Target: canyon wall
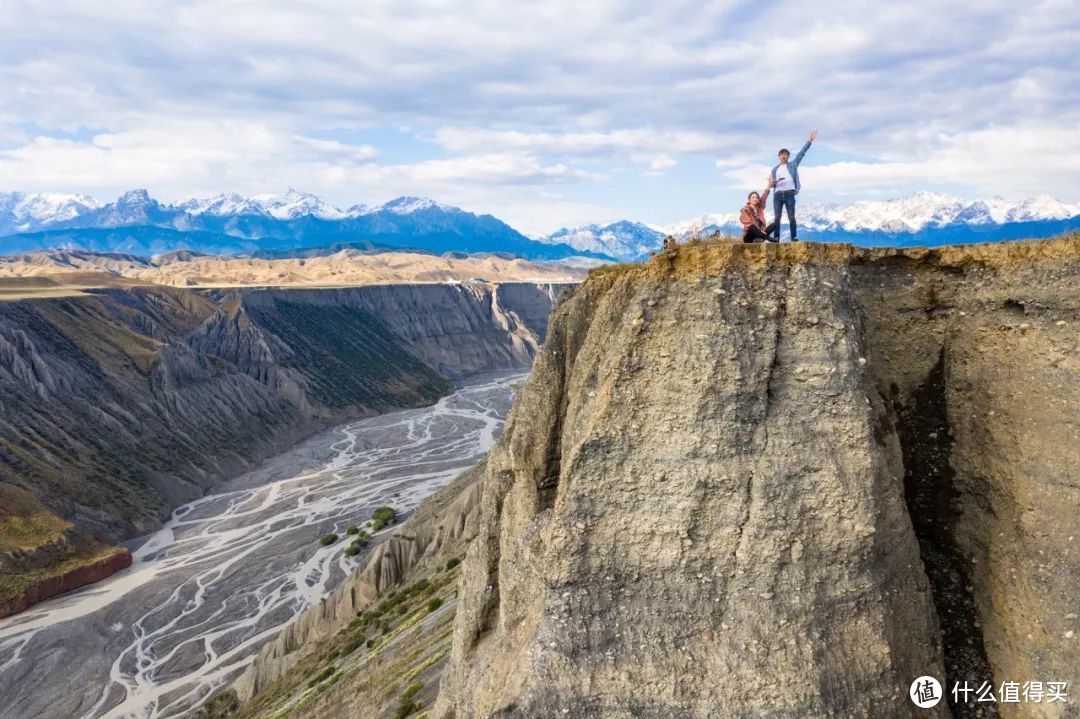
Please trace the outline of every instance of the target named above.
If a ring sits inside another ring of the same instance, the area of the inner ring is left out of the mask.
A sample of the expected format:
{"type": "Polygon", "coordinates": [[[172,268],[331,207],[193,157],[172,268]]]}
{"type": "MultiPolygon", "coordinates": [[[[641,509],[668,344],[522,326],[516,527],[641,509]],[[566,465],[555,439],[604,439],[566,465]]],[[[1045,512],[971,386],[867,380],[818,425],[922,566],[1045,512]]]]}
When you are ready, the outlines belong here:
{"type": "MultiPolygon", "coordinates": [[[[487,370],[527,367],[541,340],[546,310],[562,287],[430,284],[322,290],[192,290],[158,287],[94,291],[82,296],[0,302],[0,569],[0,615],[23,608],[41,593],[41,583],[118,553],[114,543],[156,529],[174,506],[200,496],[224,478],[245,472],[256,462],[321,429],[354,417],[431,403],[452,390],[451,379],[487,370]],[[500,301],[502,291],[514,299],[500,301]]],[[[112,557],[104,566],[115,567],[123,562],[112,557]]]]}
{"type": "Polygon", "coordinates": [[[1072,703],[977,704],[945,700],[932,709],[917,709],[907,696],[912,679],[928,673],[946,685],[1036,681],[1076,683],[1080,660],[1075,603],[1080,589],[1080,489],[1077,418],[1080,414],[1080,244],[1075,237],[1059,240],[930,250],[859,250],[843,245],[696,244],[658,255],[644,265],[596,270],[556,306],[543,350],[484,469],[478,528],[463,565],[450,660],[432,717],[469,717],[1063,717],[1076,715],[1072,703]]]}

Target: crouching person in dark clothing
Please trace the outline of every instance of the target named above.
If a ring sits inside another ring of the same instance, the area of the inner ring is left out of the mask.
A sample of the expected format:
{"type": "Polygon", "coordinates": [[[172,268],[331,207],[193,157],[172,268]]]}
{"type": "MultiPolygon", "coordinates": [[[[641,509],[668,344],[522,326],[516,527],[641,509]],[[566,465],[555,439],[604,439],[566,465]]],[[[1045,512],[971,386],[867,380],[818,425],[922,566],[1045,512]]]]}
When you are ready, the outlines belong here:
{"type": "Polygon", "coordinates": [[[740,220],[743,230],[743,243],[750,243],[767,241],[778,242],[772,236],[776,223],[766,224],[764,209],[766,201],[775,182],[770,176],[767,186],[761,194],[754,192],[749,193],[747,202],[740,211],[740,220]]]}

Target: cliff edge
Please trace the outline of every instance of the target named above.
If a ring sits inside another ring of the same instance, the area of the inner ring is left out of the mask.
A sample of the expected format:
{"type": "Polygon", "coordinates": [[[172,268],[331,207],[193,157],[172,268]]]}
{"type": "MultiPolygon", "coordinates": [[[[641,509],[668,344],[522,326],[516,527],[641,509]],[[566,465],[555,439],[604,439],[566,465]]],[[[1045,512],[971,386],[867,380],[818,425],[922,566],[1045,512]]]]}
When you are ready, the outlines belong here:
{"type": "Polygon", "coordinates": [[[925,250],[862,250],[843,245],[692,244],[657,256],[644,265],[604,268],[563,298],[552,315],[546,342],[484,471],[478,533],[463,562],[451,656],[433,717],[750,717],[1069,716],[1074,704],[971,705],[946,699],[932,709],[917,709],[906,694],[913,679],[924,674],[951,683],[1077,681],[1080,647],[1073,634],[1080,562],[1074,539],[1080,534],[1080,445],[1076,423],[1080,405],[1080,241],[1059,240],[925,250]]]}

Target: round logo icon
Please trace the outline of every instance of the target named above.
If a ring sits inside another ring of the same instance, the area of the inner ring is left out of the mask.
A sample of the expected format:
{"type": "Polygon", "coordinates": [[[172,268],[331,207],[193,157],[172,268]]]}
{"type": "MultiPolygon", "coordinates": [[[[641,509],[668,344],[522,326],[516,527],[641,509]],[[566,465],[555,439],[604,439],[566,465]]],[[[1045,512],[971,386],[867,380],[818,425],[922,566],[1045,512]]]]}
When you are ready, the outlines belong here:
{"type": "Polygon", "coordinates": [[[930,708],[935,706],[942,700],[942,687],[938,680],[930,676],[920,676],[912,682],[909,691],[909,696],[914,704],[921,708],[930,708]]]}

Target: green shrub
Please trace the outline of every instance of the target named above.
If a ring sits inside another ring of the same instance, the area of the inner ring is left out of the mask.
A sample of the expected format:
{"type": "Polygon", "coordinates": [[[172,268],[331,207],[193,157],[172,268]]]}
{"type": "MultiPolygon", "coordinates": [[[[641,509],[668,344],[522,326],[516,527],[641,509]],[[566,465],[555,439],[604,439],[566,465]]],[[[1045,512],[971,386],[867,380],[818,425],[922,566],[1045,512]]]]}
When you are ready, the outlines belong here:
{"type": "Polygon", "coordinates": [[[430,613],[435,611],[441,607],[443,603],[442,599],[438,597],[433,597],[426,603],[427,611],[430,613]]]}
{"type": "Polygon", "coordinates": [[[363,645],[366,639],[362,636],[357,636],[346,642],[341,651],[342,655],[349,655],[362,645],[363,645]]]}
{"type": "Polygon", "coordinates": [[[461,560],[455,557],[448,560],[446,564],[446,571],[449,571],[460,564],[461,560]]]}
{"type": "Polygon", "coordinates": [[[423,592],[430,587],[430,583],[427,578],[422,578],[409,587],[407,593],[414,596],[423,592]]]}
{"type": "Polygon", "coordinates": [[[333,533],[324,535],[320,539],[320,543],[324,546],[328,546],[334,544],[338,539],[338,535],[333,533]]]}
{"type": "Polygon", "coordinates": [[[386,526],[394,524],[397,520],[396,511],[393,507],[387,506],[382,506],[375,510],[372,517],[372,525],[374,531],[378,531],[386,526]]]}
{"type": "Polygon", "coordinates": [[[414,702],[410,700],[403,700],[399,705],[394,715],[394,719],[405,719],[416,711],[422,708],[422,704],[418,702],[414,702]]]}
{"type": "Polygon", "coordinates": [[[309,688],[314,687],[321,682],[333,675],[336,671],[336,667],[331,666],[326,668],[321,672],[313,677],[308,684],[309,688]]]}
{"type": "Polygon", "coordinates": [[[381,615],[389,612],[395,608],[407,598],[405,594],[397,592],[392,592],[378,607],[378,611],[381,615]]]}
{"type": "Polygon", "coordinates": [[[415,683],[407,688],[402,694],[400,700],[397,710],[394,715],[395,719],[404,719],[413,713],[423,708],[423,704],[413,698],[423,689],[423,685],[419,683],[415,683]]]}
{"type": "Polygon", "coordinates": [[[345,532],[349,535],[354,535],[359,534],[360,530],[358,526],[354,524],[349,524],[345,532]]]}
{"type": "Polygon", "coordinates": [[[359,536],[352,541],[352,542],[345,552],[346,556],[354,556],[362,552],[369,542],[366,536],[359,536]]]}

